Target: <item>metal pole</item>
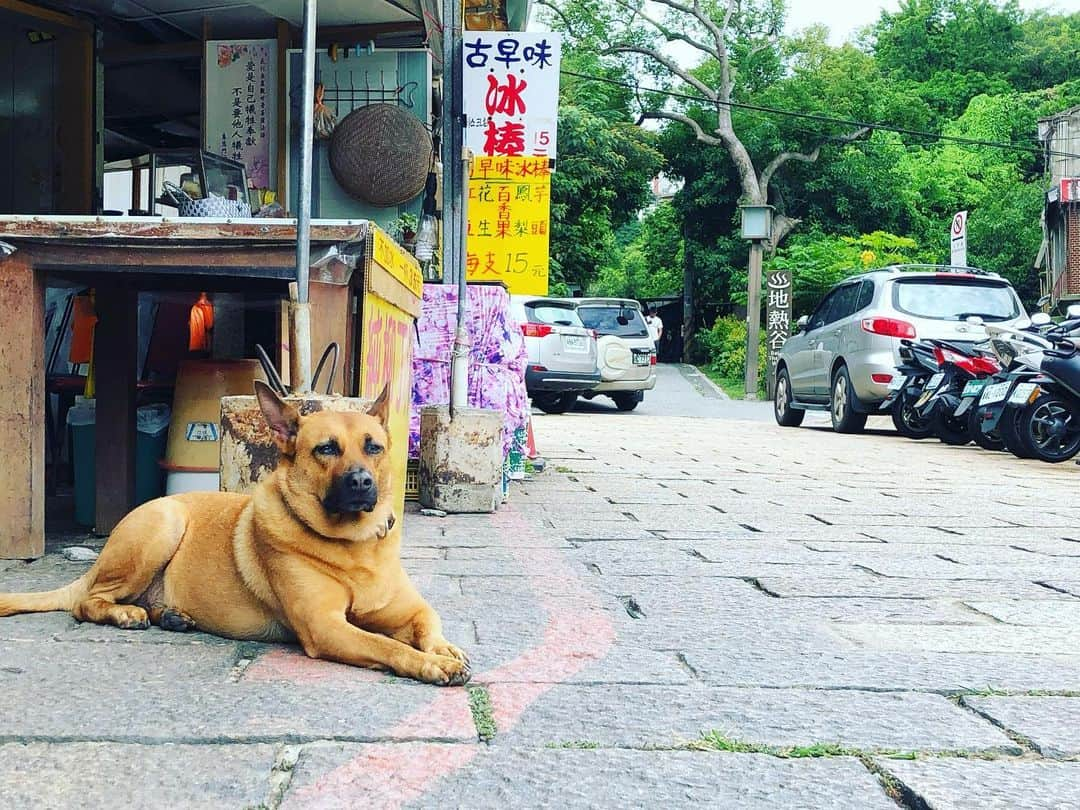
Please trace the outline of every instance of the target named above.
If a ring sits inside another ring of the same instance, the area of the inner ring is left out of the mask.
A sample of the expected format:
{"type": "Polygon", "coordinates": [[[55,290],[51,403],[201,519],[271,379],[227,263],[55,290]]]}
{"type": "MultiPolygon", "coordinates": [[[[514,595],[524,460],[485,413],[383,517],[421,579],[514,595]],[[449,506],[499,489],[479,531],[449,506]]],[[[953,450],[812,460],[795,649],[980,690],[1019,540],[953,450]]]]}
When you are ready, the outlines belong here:
{"type": "Polygon", "coordinates": [[[445,225],[444,256],[447,260],[448,281],[456,281],[458,288],[458,308],[455,338],[451,356],[451,393],[450,410],[452,420],[457,411],[468,404],[469,351],[471,347],[466,325],[467,305],[467,294],[464,205],[466,178],[463,121],[462,6],[459,0],[443,0],[443,40],[444,114],[450,114],[444,122],[444,170],[449,176],[444,184],[444,219],[445,225]]]}
{"type": "Polygon", "coordinates": [[[750,243],[747,309],[747,340],[745,386],[745,400],[758,400],[758,365],[760,330],[760,313],[761,305],[760,298],[762,282],[762,258],[763,248],[760,240],[754,239],[750,243]]]}
{"type": "Polygon", "coordinates": [[[290,380],[293,391],[297,393],[310,392],[311,356],[309,289],[312,175],[313,153],[313,122],[317,12],[317,0],[304,0],[302,93],[301,112],[299,186],[296,257],[297,293],[295,301],[290,302],[291,324],[290,347],[290,380]]]}

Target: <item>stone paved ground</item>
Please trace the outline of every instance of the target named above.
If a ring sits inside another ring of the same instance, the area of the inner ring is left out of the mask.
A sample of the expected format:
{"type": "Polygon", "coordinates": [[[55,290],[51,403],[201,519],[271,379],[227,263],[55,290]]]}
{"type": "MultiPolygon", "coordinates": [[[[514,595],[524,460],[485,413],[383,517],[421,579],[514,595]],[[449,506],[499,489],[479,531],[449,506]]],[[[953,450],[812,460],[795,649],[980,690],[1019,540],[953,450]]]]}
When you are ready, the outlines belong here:
{"type": "MultiPolygon", "coordinates": [[[[306,658],[290,647],[229,642],[195,633],[129,632],[79,624],[59,613],[0,620],[0,807],[562,807],[1039,808],[1080,806],[1080,529],[1079,468],[1047,466],[968,448],[909,442],[885,431],[848,437],[813,428],[782,430],[766,422],[613,413],[598,401],[581,412],[535,420],[548,471],[514,489],[510,503],[495,516],[407,517],[406,564],[444,618],[448,636],[473,656],[472,689],[440,689],[306,658]]],[[[48,588],[71,579],[86,567],[53,554],[31,564],[0,560],[0,589],[48,588]]]]}

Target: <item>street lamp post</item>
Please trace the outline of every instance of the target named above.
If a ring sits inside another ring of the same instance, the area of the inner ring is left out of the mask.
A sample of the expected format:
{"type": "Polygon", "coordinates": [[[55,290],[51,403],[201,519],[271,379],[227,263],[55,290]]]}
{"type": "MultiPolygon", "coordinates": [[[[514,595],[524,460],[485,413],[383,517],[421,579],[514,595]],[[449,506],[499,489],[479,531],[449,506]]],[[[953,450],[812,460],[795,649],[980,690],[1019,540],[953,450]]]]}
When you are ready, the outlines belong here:
{"type": "Polygon", "coordinates": [[[758,396],[758,357],[759,353],[763,242],[771,238],[772,217],[773,207],[768,205],[741,205],[741,236],[750,241],[750,248],[748,269],[747,322],[747,344],[744,395],[746,400],[756,400],[758,396]]]}

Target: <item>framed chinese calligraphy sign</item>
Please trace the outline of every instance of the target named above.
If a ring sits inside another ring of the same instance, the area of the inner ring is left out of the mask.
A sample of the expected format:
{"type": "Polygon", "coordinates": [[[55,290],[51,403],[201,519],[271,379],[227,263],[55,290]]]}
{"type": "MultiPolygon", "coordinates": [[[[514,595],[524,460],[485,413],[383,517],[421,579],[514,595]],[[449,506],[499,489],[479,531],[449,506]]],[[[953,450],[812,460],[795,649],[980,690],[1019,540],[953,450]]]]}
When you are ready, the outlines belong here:
{"type": "Polygon", "coordinates": [[[466,277],[468,281],[503,281],[511,294],[544,295],[548,293],[551,178],[548,158],[508,157],[480,157],[474,159],[469,182],[469,195],[466,208],[468,221],[466,241],[466,277]]]}
{"type": "Polygon", "coordinates": [[[277,113],[277,45],[275,40],[241,40],[237,41],[207,41],[204,59],[205,82],[204,109],[204,149],[244,163],[249,183],[253,188],[275,190],[277,113]]]}
{"type": "Polygon", "coordinates": [[[791,273],[786,271],[776,271],[768,273],[766,281],[766,300],[768,367],[768,384],[770,397],[772,396],[775,383],[775,373],[777,358],[784,343],[791,334],[791,273]]]}
{"type": "Polygon", "coordinates": [[[498,32],[469,32],[465,33],[463,43],[463,105],[466,118],[465,145],[475,156],[556,157],[556,139],[561,41],[557,33],[498,32]]]}

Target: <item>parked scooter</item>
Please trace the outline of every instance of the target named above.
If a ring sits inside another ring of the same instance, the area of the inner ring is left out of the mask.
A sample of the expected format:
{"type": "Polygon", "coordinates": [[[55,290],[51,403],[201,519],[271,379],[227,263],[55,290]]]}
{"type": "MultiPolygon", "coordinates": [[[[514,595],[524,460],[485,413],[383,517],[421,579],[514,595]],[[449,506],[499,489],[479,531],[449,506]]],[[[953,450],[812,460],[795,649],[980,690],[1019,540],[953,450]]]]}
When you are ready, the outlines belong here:
{"type": "MultiPolygon", "coordinates": [[[[964,445],[973,440],[974,423],[962,408],[963,394],[970,383],[981,383],[999,372],[1001,368],[997,360],[975,348],[969,349],[942,341],[931,341],[939,368],[939,372],[928,380],[921,396],[915,403],[915,410],[929,420],[933,432],[942,442],[952,445],[964,445]]],[[[991,449],[1002,449],[991,445],[991,449]]]]}
{"type": "Polygon", "coordinates": [[[985,435],[997,434],[1010,451],[1021,458],[1034,458],[1053,463],[1067,460],[1080,452],[1080,320],[1080,309],[1073,307],[1069,314],[1074,317],[1062,324],[1051,325],[1048,316],[1034,315],[1032,327],[1026,330],[1015,330],[990,324],[986,325],[989,346],[1006,368],[980,392],[978,405],[972,408],[978,431],[985,435]]]}
{"type": "Polygon", "coordinates": [[[896,430],[903,436],[913,439],[923,439],[935,435],[930,420],[915,409],[915,404],[922,394],[926,383],[940,369],[933,346],[925,342],[903,339],[899,351],[902,363],[897,369],[898,373],[890,384],[890,395],[881,403],[880,410],[889,412],[896,430]]]}

